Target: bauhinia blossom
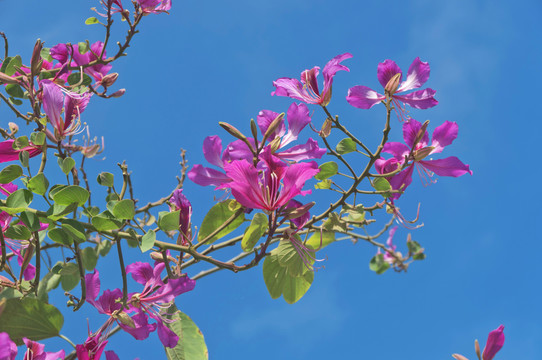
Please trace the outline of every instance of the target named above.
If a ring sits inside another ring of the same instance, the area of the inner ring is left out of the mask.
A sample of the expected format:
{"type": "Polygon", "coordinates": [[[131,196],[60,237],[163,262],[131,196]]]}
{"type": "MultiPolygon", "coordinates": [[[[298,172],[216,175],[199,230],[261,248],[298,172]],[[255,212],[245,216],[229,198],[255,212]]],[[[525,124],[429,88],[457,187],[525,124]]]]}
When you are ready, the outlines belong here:
{"type": "Polygon", "coordinates": [[[234,161],[225,165],[226,174],[233,180],[224,184],[220,187],[230,188],[235,199],[245,207],[261,209],[269,213],[274,211],[288,204],[291,199],[298,195],[302,195],[311,194],[310,190],[303,191],[302,189],[306,181],[315,176],[319,171],[317,162],[299,163],[287,165],[272,155],[267,147],[260,156],[261,162],[259,168],[254,167],[254,165],[245,160],[234,161]]]}
{"type": "MultiPolygon", "coordinates": [[[[498,328],[490,332],[484,349],[481,358],[483,360],[493,360],[496,354],[500,351],[504,344],[505,338],[503,331],[505,326],[501,325],[498,328]]],[[[465,356],[458,354],[451,355],[457,360],[468,360],[465,356]]],[[[476,345],[477,355],[480,356],[479,351],[478,345],[476,345]]]]}
{"type": "MultiPolygon", "coordinates": [[[[102,52],[104,44],[99,40],[91,45],[90,50],[82,54],[80,53],[78,45],[72,45],[69,47],[65,44],[58,44],[50,49],[50,54],[53,59],[58,60],[62,65],[80,66],[84,66],[98,59],[102,52]],[[68,62],[72,59],[72,63],[68,62]]],[[[95,65],[85,67],[84,72],[93,78],[97,83],[98,86],[106,74],[111,70],[112,66],[111,64],[93,64],[95,65]]],[[[106,51],[103,51],[102,59],[106,59],[106,51]]]]}
{"type": "Polygon", "coordinates": [[[88,104],[91,95],[89,93],[79,94],[69,91],[48,80],[41,81],[43,92],[42,100],[44,110],[50,122],[54,129],[54,139],[60,141],[66,137],[80,133],[83,129],[81,125],[80,115],[85,109],[88,104]],[[61,115],[64,108],[64,117],[61,115]]]}
{"type": "Polygon", "coordinates": [[[34,157],[42,153],[41,147],[39,147],[30,142],[29,141],[29,146],[23,148],[17,149],[13,149],[14,140],[10,140],[12,139],[0,142],[0,163],[12,161],[19,159],[19,154],[24,151],[28,152],[30,158],[34,157]]]}
{"type": "Polygon", "coordinates": [[[344,53],[335,57],[328,62],[323,69],[324,85],[322,91],[320,92],[317,81],[317,77],[319,73],[320,68],[316,66],[309,70],[306,70],[301,73],[301,80],[290,78],[280,78],[272,83],[277,89],[270,95],[284,96],[303,101],[309,104],[315,104],[324,106],[328,105],[331,99],[333,78],[337,72],[342,70],[349,71],[348,67],[340,64],[343,61],[352,57],[351,53],[344,53]]]}
{"type": "Polygon", "coordinates": [[[134,280],[144,286],[142,293],[136,293],[131,295],[130,303],[139,313],[152,318],[156,321],[157,330],[159,338],[164,346],[172,348],[176,346],[179,339],[177,335],[163,323],[171,320],[164,320],[159,312],[160,309],[169,307],[176,297],[186,292],[193,290],[195,286],[195,281],[184,275],[178,278],[170,278],[166,284],[161,280],[161,274],[165,267],[164,263],[155,263],[154,269],[149,263],[137,262],[127,266],[126,272],[131,274],[134,280]]]}
{"type": "Polygon", "coordinates": [[[172,0],[135,0],[139,4],[144,15],[149,14],[156,14],[169,11],[172,5],[172,0]]]}
{"type": "MultiPolygon", "coordinates": [[[[389,235],[387,240],[386,243],[386,251],[383,256],[384,261],[392,265],[395,261],[395,257],[391,254],[395,252],[397,246],[393,244],[393,238],[398,228],[399,227],[395,226],[389,231],[389,235]]],[[[377,252],[377,254],[381,254],[380,247],[377,252]]]]}
{"type": "MultiPolygon", "coordinates": [[[[375,168],[379,174],[384,174],[392,172],[404,166],[409,166],[394,176],[387,177],[390,184],[394,190],[404,190],[409,186],[412,181],[412,174],[416,166],[422,179],[432,178],[433,173],[442,176],[458,177],[468,173],[472,175],[469,165],[464,164],[456,157],[450,157],[442,159],[427,159],[428,156],[439,153],[456,139],[458,132],[458,123],[447,121],[434,130],[431,144],[429,146],[429,138],[426,130],[428,122],[423,124],[413,119],[411,119],[403,124],[403,135],[406,145],[398,142],[389,142],[385,144],[383,152],[393,155],[393,159],[378,159],[375,163],[375,168]]],[[[400,197],[401,193],[394,193],[391,199],[396,199],[400,197]]]]}
{"type": "MultiPolygon", "coordinates": [[[[406,80],[402,82],[402,72],[395,62],[388,59],[378,65],[377,77],[379,81],[384,88],[387,95],[391,97],[400,117],[402,119],[404,110],[400,103],[405,103],[417,109],[427,109],[435,106],[439,103],[434,97],[436,91],[429,88],[415,91],[407,94],[399,95],[399,93],[419,88],[428,80],[430,73],[430,68],[428,62],[421,62],[418,56],[410,66],[408,71],[406,80]]],[[[368,109],[386,99],[386,95],[381,94],[365,86],[358,85],[350,88],[348,92],[347,101],[353,106],[362,109],[368,109]]]]}
{"type": "MultiPolygon", "coordinates": [[[[45,345],[23,337],[23,342],[28,347],[24,355],[24,360],[63,360],[65,356],[64,349],[57,352],[44,352],[45,345]]],[[[0,335],[0,360],[15,360],[18,352],[16,344],[12,341],[7,333],[3,332],[0,335]]]]}
{"type": "Polygon", "coordinates": [[[182,192],[182,189],[176,189],[173,193],[172,197],[169,200],[170,206],[172,211],[180,211],[179,228],[181,237],[181,241],[182,245],[188,245],[191,239],[191,228],[190,223],[192,212],[192,207],[190,202],[182,192]]]}

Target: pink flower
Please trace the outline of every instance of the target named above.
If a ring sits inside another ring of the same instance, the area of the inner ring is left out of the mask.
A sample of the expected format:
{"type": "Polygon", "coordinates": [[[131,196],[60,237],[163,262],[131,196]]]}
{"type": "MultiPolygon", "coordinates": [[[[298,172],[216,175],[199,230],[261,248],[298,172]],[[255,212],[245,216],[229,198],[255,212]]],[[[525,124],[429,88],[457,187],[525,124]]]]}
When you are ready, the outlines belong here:
{"type": "MultiPolygon", "coordinates": [[[[404,110],[400,103],[405,103],[417,109],[425,109],[433,107],[439,103],[434,98],[436,91],[429,88],[402,95],[397,95],[399,93],[415,89],[420,87],[429,79],[430,69],[428,63],[420,61],[418,56],[412,63],[408,71],[406,80],[401,83],[402,76],[402,72],[395,62],[388,59],[378,65],[377,77],[379,81],[384,88],[386,93],[392,98],[399,116],[402,120],[404,110]]],[[[358,86],[351,87],[348,92],[347,101],[353,106],[362,109],[368,109],[386,99],[385,95],[380,94],[373,90],[365,86],[358,86]]]]}
{"type": "MultiPolygon", "coordinates": [[[[386,243],[387,247],[386,248],[387,251],[384,253],[383,258],[387,263],[392,264],[395,262],[395,258],[389,253],[394,253],[397,247],[397,246],[393,244],[393,239],[394,235],[398,228],[399,227],[395,226],[389,231],[389,235],[387,240],[386,243]]],[[[377,254],[381,254],[380,247],[377,252],[377,254]]]]}
{"type": "MultiPolygon", "coordinates": [[[[442,159],[431,160],[424,160],[430,155],[442,152],[445,146],[449,145],[456,139],[458,132],[458,123],[447,121],[434,130],[431,145],[429,145],[429,137],[426,131],[427,123],[423,124],[413,119],[411,119],[403,124],[403,135],[406,145],[398,142],[389,142],[385,144],[383,152],[392,154],[395,157],[391,159],[378,159],[375,163],[375,168],[379,174],[385,174],[396,170],[406,162],[408,163],[408,167],[399,173],[388,178],[390,184],[394,190],[402,189],[403,191],[409,186],[412,181],[412,173],[416,166],[422,178],[431,181],[430,179],[434,173],[440,176],[445,176],[458,177],[468,173],[472,175],[469,165],[465,165],[456,157],[450,157],[442,159]]],[[[396,199],[400,197],[400,192],[392,195],[392,199],[396,199]]]]}
{"type": "Polygon", "coordinates": [[[310,190],[303,191],[301,190],[307,180],[313,177],[319,172],[318,165],[314,161],[307,163],[300,163],[287,165],[271,155],[269,148],[265,148],[260,157],[263,163],[261,167],[257,168],[252,164],[245,160],[234,161],[225,165],[226,174],[232,181],[222,185],[221,188],[230,188],[235,199],[245,207],[261,209],[267,212],[272,212],[288,204],[295,196],[309,194],[310,190]]]}
{"type": "Polygon", "coordinates": [[[44,349],[45,345],[35,342],[26,338],[22,338],[24,342],[27,347],[27,350],[24,356],[24,360],[53,360],[64,359],[65,355],[64,350],[59,351],[54,353],[50,352],[45,352],[44,349]]]}
{"type": "MultiPolygon", "coordinates": [[[[68,64],[69,60],[73,58],[72,66],[81,66],[86,65],[93,61],[97,60],[101,53],[104,45],[102,42],[98,41],[91,45],[90,51],[83,54],[80,53],[78,45],[72,45],[69,47],[65,44],[58,44],[50,49],[50,54],[53,59],[57,60],[62,64],[68,64]]],[[[93,78],[100,84],[104,76],[111,70],[112,66],[111,64],[95,64],[84,69],[84,72],[93,78]]],[[[101,59],[106,59],[106,54],[105,50],[101,59]]]]}
{"type": "Polygon", "coordinates": [[[29,142],[29,146],[21,149],[14,149],[13,146],[14,140],[6,140],[1,142],[0,143],[0,163],[12,161],[19,159],[19,154],[23,151],[27,151],[30,158],[34,157],[38,155],[42,152],[41,148],[29,142]]]}
{"type": "Polygon", "coordinates": [[[492,360],[504,345],[505,337],[503,332],[504,328],[504,325],[500,325],[497,329],[494,330],[489,333],[487,342],[483,351],[482,358],[484,360],[492,360]]]}
{"type": "Polygon", "coordinates": [[[284,96],[303,101],[309,104],[315,104],[324,106],[328,105],[331,99],[333,78],[339,70],[350,71],[347,67],[339,63],[353,56],[349,53],[345,53],[337,56],[330,60],[323,69],[324,82],[324,86],[321,92],[318,87],[317,78],[320,68],[316,66],[309,70],[306,70],[301,73],[301,80],[289,78],[280,78],[272,83],[277,89],[270,95],[284,96]]]}
{"type": "Polygon", "coordinates": [[[166,12],[171,9],[172,4],[172,0],[136,0],[140,6],[142,10],[143,14],[151,14],[149,13],[156,14],[166,12]]]}
{"type": "Polygon", "coordinates": [[[15,359],[18,352],[18,350],[16,344],[12,341],[11,340],[8,334],[4,332],[0,332],[0,360],[13,360],[15,359]]]}
{"type": "Polygon", "coordinates": [[[173,196],[169,200],[171,207],[171,211],[175,211],[179,210],[180,212],[179,230],[180,230],[182,241],[182,245],[187,245],[191,239],[191,230],[190,223],[192,212],[192,207],[190,202],[182,192],[182,189],[177,189],[173,192],[173,196]]]}

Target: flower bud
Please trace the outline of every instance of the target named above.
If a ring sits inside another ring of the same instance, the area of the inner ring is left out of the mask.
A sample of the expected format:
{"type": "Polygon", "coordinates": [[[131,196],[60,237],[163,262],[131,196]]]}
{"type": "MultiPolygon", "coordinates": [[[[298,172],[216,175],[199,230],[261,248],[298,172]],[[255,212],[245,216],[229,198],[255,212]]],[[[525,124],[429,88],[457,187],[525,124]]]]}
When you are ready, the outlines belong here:
{"type": "Polygon", "coordinates": [[[332,125],[333,123],[331,119],[327,118],[322,126],[321,131],[320,129],[319,135],[323,138],[325,138],[329,136],[331,132],[332,125]]]}
{"type": "Polygon", "coordinates": [[[122,88],[124,89],[121,89],[115,92],[108,97],[111,97],[118,98],[124,95],[126,91],[126,89],[122,88]]]}
{"type": "Polygon", "coordinates": [[[393,95],[397,90],[399,86],[401,77],[401,73],[397,73],[389,80],[385,87],[385,92],[390,95],[393,95]]]}
{"type": "Polygon", "coordinates": [[[426,157],[431,154],[434,149],[434,147],[432,146],[427,146],[429,147],[425,147],[414,152],[414,161],[420,161],[424,159],[426,157]]]}
{"type": "Polygon", "coordinates": [[[423,138],[426,132],[429,122],[429,120],[426,120],[422,125],[418,131],[414,140],[414,146],[420,142],[423,138]]]}
{"type": "Polygon", "coordinates": [[[36,75],[40,72],[43,61],[41,58],[41,51],[43,47],[43,44],[40,39],[38,39],[34,47],[31,59],[31,73],[32,75],[36,75]]]}
{"type": "Polygon", "coordinates": [[[475,343],[475,352],[479,360],[482,360],[481,355],[480,346],[478,341],[476,338],[475,343]]]}
{"type": "Polygon", "coordinates": [[[16,123],[10,122],[8,124],[10,130],[12,134],[12,135],[17,133],[19,129],[18,125],[16,123]]]}
{"type": "Polygon", "coordinates": [[[0,73],[0,83],[5,84],[16,84],[19,82],[14,78],[12,78],[12,77],[1,72],[0,73]]]}
{"type": "Polygon", "coordinates": [[[265,142],[269,136],[275,132],[278,127],[283,121],[284,115],[286,114],[282,113],[275,118],[269,126],[264,135],[262,142],[265,142]]]}
{"type": "Polygon", "coordinates": [[[119,75],[118,73],[112,73],[104,76],[101,82],[102,86],[107,87],[109,87],[113,85],[117,79],[119,75]]]}
{"type": "Polygon", "coordinates": [[[452,358],[453,357],[457,360],[468,360],[467,358],[462,355],[458,354],[452,354],[452,358]]]}

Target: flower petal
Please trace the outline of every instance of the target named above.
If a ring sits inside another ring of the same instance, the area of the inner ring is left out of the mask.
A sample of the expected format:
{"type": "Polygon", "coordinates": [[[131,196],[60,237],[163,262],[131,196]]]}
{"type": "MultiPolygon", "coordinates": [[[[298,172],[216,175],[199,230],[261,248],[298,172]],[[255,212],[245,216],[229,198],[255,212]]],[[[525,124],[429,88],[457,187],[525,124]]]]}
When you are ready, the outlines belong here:
{"type": "Polygon", "coordinates": [[[311,190],[304,191],[300,190],[304,187],[305,182],[315,176],[319,171],[317,163],[313,161],[308,163],[303,163],[293,164],[288,167],[284,174],[283,183],[284,185],[277,200],[277,207],[285,205],[294,197],[298,195],[303,195],[310,194],[311,190]]]}
{"type": "Polygon", "coordinates": [[[358,85],[353,87],[349,89],[348,94],[346,98],[349,104],[357,108],[364,109],[368,109],[384,100],[385,96],[380,94],[373,90],[365,86],[358,85]]]}
{"type": "MultiPolygon", "coordinates": [[[[418,133],[423,124],[412,118],[407,121],[403,123],[403,137],[405,142],[412,150],[417,144],[414,143],[418,133]]],[[[428,145],[429,139],[428,135],[426,130],[421,140],[417,143],[424,147],[428,145]]]]}
{"type": "Polygon", "coordinates": [[[472,171],[470,170],[469,165],[464,164],[456,157],[447,157],[449,158],[434,160],[424,160],[419,162],[422,166],[440,176],[445,176],[458,177],[468,173],[472,175],[472,171]]]}
{"type": "Polygon", "coordinates": [[[92,305],[96,307],[95,302],[96,298],[97,298],[100,291],[100,284],[99,273],[95,268],[94,273],[85,275],[86,295],[86,300],[92,305]]]}
{"type": "Polygon", "coordinates": [[[314,159],[318,158],[319,159],[328,151],[324,148],[319,148],[317,142],[310,137],[305,144],[297,145],[287,150],[275,153],[275,156],[281,159],[293,161],[297,162],[307,160],[314,159]]]}
{"type": "Polygon", "coordinates": [[[17,355],[18,351],[16,344],[12,341],[11,340],[9,336],[6,332],[0,332],[0,359],[5,360],[10,360],[15,359],[16,355],[17,355]]]}
{"type": "Polygon", "coordinates": [[[503,334],[504,326],[500,325],[497,329],[492,331],[489,333],[487,342],[482,355],[483,360],[492,360],[497,353],[503,347],[505,339],[504,332],[503,334]]]}
{"type": "Polygon", "coordinates": [[[409,155],[411,149],[404,144],[403,143],[395,142],[387,142],[384,146],[382,152],[392,154],[398,162],[403,163],[404,161],[405,155],[409,155]]]}
{"type": "Polygon", "coordinates": [[[232,181],[224,184],[221,186],[231,188],[232,193],[236,200],[244,206],[250,208],[256,208],[268,210],[268,205],[264,200],[257,169],[245,160],[237,160],[225,165],[226,174],[230,177],[232,181]]]}
{"type": "Polygon", "coordinates": [[[300,132],[306,125],[310,123],[311,119],[308,107],[304,104],[300,104],[292,103],[289,108],[287,112],[288,131],[281,141],[281,147],[283,147],[295,140],[296,140],[300,132]]]}
{"type": "Polygon", "coordinates": [[[222,146],[221,137],[214,135],[216,136],[209,136],[204,139],[203,146],[203,153],[205,158],[209,163],[223,169],[223,162],[221,158],[222,150],[222,146]]]}
{"type": "Polygon", "coordinates": [[[196,164],[187,174],[189,179],[195,183],[202,186],[209,186],[211,185],[216,186],[220,186],[225,183],[226,183],[232,180],[225,174],[219,171],[209,168],[204,167],[200,164],[196,164]]]}
{"type": "Polygon", "coordinates": [[[63,106],[64,96],[59,86],[49,80],[43,80],[41,83],[43,91],[43,99],[42,101],[44,110],[50,122],[54,128],[59,130],[62,128],[63,131],[61,114],[63,106]]]}
{"type": "Polygon", "coordinates": [[[319,99],[310,96],[302,83],[298,79],[286,78],[280,78],[273,82],[273,86],[277,88],[271,95],[281,96],[285,96],[312,104],[317,104],[319,99]]]}
{"type": "MultiPolygon", "coordinates": [[[[154,282],[156,277],[154,273],[153,267],[149,264],[145,262],[136,262],[131,264],[126,267],[126,273],[130,273],[133,279],[140,284],[145,285],[150,282],[154,282]]],[[[163,263],[160,264],[164,265],[163,263]]]]}
{"type": "Polygon", "coordinates": [[[421,87],[428,80],[430,73],[430,67],[428,63],[420,61],[418,56],[411,64],[407,73],[407,78],[398,88],[397,92],[401,92],[410,90],[421,87]]]}
{"type": "Polygon", "coordinates": [[[378,79],[381,85],[385,88],[389,81],[392,77],[399,73],[402,74],[402,71],[394,61],[389,59],[387,59],[378,65],[377,74],[378,79]]]}
{"type": "Polygon", "coordinates": [[[439,103],[434,97],[436,91],[432,89],[428,88],[426,89],[420,90],[404,95],[394,95],[393,97],[409,105],[414,108],[421,109],[427,109],[435,106],[439,103]]]}
{"type": "MultiPolygon", "coordinates": [[[[389,182],[393,190],[401,190],[404,192],[408,186],[412,183],[412,175],[414,166],[409,166],[408,168],[402,171],[398,174],[388,179],[389,182]]],[[[391,197],[392,201],[397,199],[403,194],[399,193],[394,193],[391,197]]]]}
{"type": "Polygon", "coordinates": [[[329,96],[327,95],[331,90],[333,78],[338,71],[345,71],[350,72],[349,68],[344,65],[339,64],[344,60],[354,57],[349,53],[345,53],[336,56],[327,63],[324,68],[322,72],[324,79],[324,88],[321,97],[327,99],[327,102],[329,102],[329,96]]]}
{"type": "Polygon", "coordinates": [[[436,128],[433,133],[432,141],[431,146],[436,147],[431,153],[438,153],[442,152],[443,148],[449,145],[457,138],[458,132],[458,126],[456,122],[445,121],[444,123],[436,128]]]}
{"type": "MultiPolygon", "coordinates": [[[[263,110],[259,112],[257,118],[257,122],[259,127],[262,134],[265,134],[271,124],[280,114],[270,110],[263,110]]],[[[285,129],[284,120],[281,120],[279,125],[277,128],[267,139],[268,142],[273,140],[278,136],[284,135],[285,129]]]]}

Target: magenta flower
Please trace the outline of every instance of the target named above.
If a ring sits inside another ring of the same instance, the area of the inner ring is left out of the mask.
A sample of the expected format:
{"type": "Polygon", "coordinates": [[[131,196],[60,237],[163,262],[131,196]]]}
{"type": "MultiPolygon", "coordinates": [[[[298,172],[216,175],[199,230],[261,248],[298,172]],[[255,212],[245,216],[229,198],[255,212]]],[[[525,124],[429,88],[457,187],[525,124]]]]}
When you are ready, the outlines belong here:
{"type": "MultiPolygon", "coordinates": [[[[389,153],[393,155],[394,159],[378,159],[375,163],[375,168],[379,174],[385,174],[396,170],[406,162],[410,165],[398,174],[387,178],[394,190],[402,189],[403,191],[409,186],[412,181],[412,174],[415,167],[417,168],[420,175],[429,182],[433,174],[444,176],[458,177],[468,173],[473,175],[468,165],[463,164],[457,157],[450,157],[442,159],[432,160],[424,160],[430,155],[442,152],[445,146],[449,145],[456,139],[458,132],[458,123],[447,121],[434,130],[431,145],[429,145],[429,138],[426,131],[427,123],[423,124],[413,119],[411,119],[403,124],[403,135],[406,145],[398,142],[389,142],[385,144],[383,152],[389,153]]],[[[400,197],[400,193],[393,194],[392,199],[396,199],[400,197]]]]}
{"type": "Polygon", "coordinates": [[[171,9],[171,4],[172,4],[171,0],[136,0],[140,6],[144,15],[152,13],[152,14],[156,14],[166,12],[171,9]]]}
{"type": "Polygon", "coordinates": [[[16,344],[12,341],[11,340],[8,334],[4,332],[0,332],[0,360],[13,360],[15,359],[18,352],[18,350],[16,344]]]}
{"type": "Polygon", "coordinates": [[[317,80],[320,68],[315,66],[310,70],[306,70],[301,73],[301,80],[289,78],[280,78],[272,83],[277,89],[270,95],[284,96],[303,101],[309,104],[315,104],[324,106],[328,105],[331,99],[333,78],[337,72],[342,70],[349,71],[347,67],[339,63],[353,56],[349,53],[336,56],[327,63],[322,72],[324,77],[324,86],[321,92],[319,90],[317,80]]]}
{"type": "MultiPolygon", "coordinates": [[[[187,174],[189,179],[195,183],[202,186],[219,186],[231,180],[225,173],[212,168],[204,167],[197,163],[187,174]]],[[[222,142],[219,136],[214,135],[206,137],[203,144],[203,153],[206,160],[211,164],[223,170],[224,168],[224,163],[231,161],[228,152],[222,152],[222,142]]]]}
{"type": "Polygon", "coordinates": [[[13,146],[14,140],[6,140],[1,142],[0,143],[0,163],[12,161],[19,159],[19,154],[23,151],[27,151],[30,158],[34,157],[38,155],[42,152],[41,148],[29,142],[29,146],[22,149],[14,149],[13,146]]]}
{"type": "MultiPolygon", "coordinates": [[[[397,94],[421,87],[428,80],[430,72],[430,68],[428,63],[420,61],[418,56],[410,66],[408,71],[406,80],[401,83],[402,76],[402,72],[395,62],[388,59],[378,65],[377,77],[379,81],[384,88],[386,93],[391,96],[400,117],[402,119],[404,110],[400,103],[405,103],[417,109],[426,109],[436,106],[438,102],[434,97],[436,91],[429,88],[402,95],[397,94]]],[[[368,109],[386,99],[386,95],[382,95],[367,87],[358,85],[350,88],[348,92],[347,101],[353,106],[362,109],[368,109]]]]}
{"type": "Polygon", "coordinates": [[[95,333],[97,334],[90,335],[84,343],[76,345],[76,354],[78,360],[99,360],[108,341],[101,339],[101,333],[95,333]]]}
{"type": "MultiPolygon", "coordinates": [[[[73,58],[72,66],[83,66],[88,64],[93,61],[97,60],[102,51],[104,44],[100,40],[91,45],[90,51],[82,54],[79,51],[78,45],[72,45],[69,47],[65,44],[58,44],[50,49],[50,54],[52,58],[58,60],[61,64],[65,65],[73,58]]],[[[111,64],[95,64],[84,69],[84,72],[93,78],[100,84],[104,76],[111,70],[112,66],[111,64]]],[[[105,50],[101,59],[106,59],[106,54],[105,50]]]]}
{"type": "MultiPolygon", "coordinates": [[[[386,248],[387,251],[384,253],[383,258],[387,263],[392,264],[395,262],[395,258],[389,253],[394,253],[397,247],[397,246],[393,244],[393,239],[394,235],[398,228],[399,227],[395,226],[389,231],[389,235],[387,240],[386,243],[387,247],[386,248]]],[[[381,254],[380,247],[377,252],[377,254],[381,254]]]]}
{"type": "Polygon", "coordinates": [[[190,202],[182,192],[182,189],[177,189],[173,192],[173,196],[169,200],[171,208],[171,211],[175,211],[180,210],[180,215],[179,228],[181,235],[182,241],[182,245],[188,245],[191,239],[191,228],[190,223],[192,212],[192,207],[190,202]]]}
{"type": "Polygon", "coordinates": [[[80,115],[85,109],[89,102],[91,94],[87,93],[79,94],[69,91],[48,80],[43,80],[41,83],[43,90],[42,102],[44,110],[48,118],[54,129],[54,137],[58,142],[68,136],[75,135],[83,131],[80,119],[80,115]],[[61,115],[64,108],[64,119],[61,115]]]}
{"type": "Polygon", "coordinates": [[[144,286],[143,292],[132,294],[130,302],[138,310],[140,314],[148,315],[156,321],[157,330],[159,338],[164,346],[172,348],[176,346],[179,339],[177,335],[164,324],[165,320],[160,316],[159,309],[169,307],[170,303],[179,295],[194,289],[196,282],[185,275],[179,278],[173,279],[168,279],[168,283],[164,283],[161,278],[161,274],[165,267],[165,263],[155,263],[154,270],[149,263],[137,262],[127,266],[126,272],[131,273],[134,280],[144,286]]]}
{"type": "Polygon", "coordinates": [[[288,204],[291,199],[298,195],[305,195],[312,192],[309,190],[303,191],[301,190],[307,180],[313,177],[319,172],[318,165],[314,161],[307,163],[300,163],[287,165],[271,155],[269,148],[265,148],[260,157],[263,163],[261,167],[257,168],[252,164],[245,160],[240,160],[234,161],[225,165],[226,174],[233,180],[222,185],[221,188],[230,188],[235,199],[245,207],[261,209],[267,212],[272,212],[288,204]]]}
{"type": "Polygon", "coordinates": [[[45,352],[44,349],[45,345],[32,341],[26,338],[22,338],[24,342],[27,347],[27,350],[24,357],[24,360],[53,360],[64,359],[65,355],[64,350],[59,351],[54,353],[50,352],[45,352]]]}
{"type": "Polygon", "coordinates": [[[500,351],[504,344],[505,338],[503,331],[505,326],[501,325],[498,328],[490,332],[482,355],[482,360],[492,360],[499,351],[500,351]]]}

